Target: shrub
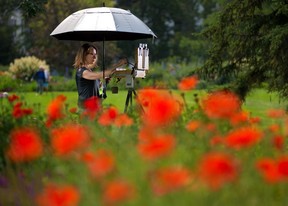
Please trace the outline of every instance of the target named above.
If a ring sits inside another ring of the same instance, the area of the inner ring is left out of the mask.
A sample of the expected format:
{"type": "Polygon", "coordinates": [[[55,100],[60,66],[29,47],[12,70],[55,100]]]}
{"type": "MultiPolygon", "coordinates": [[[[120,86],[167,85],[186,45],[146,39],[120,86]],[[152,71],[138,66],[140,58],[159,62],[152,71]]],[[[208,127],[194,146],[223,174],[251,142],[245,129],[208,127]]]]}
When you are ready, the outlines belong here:
{"type": "Polygon", "coordinates": [[[34,82],[26,82],[22,81],[17,89],[17,92],[33,92],[37,90],[37,84],[34,80],[34,82]]]}
{"type": "Polygon", "coordinates": [[[49,69],[49,65],[47,65],[45,61],[39,59],[34,56],[27,56],[29,57],[24,57],[17,59],[15,59],[13,63],[10,64],[8,72],[17,79],[20,79],[26,81],[30,81],[33,77],[33,75],[39,68],[41,66],[46,69],[49,69]]]}
{"type": "Polygon", "coordinates": [[[8,92],[13,91],[18,87],[18,85],[17,81],[9,76],[5,75],[3,75],[1,76],[0,87],[0,91],[4,92],[8,92]]]}
{"type": "Polygon", "coordinates": [[[64,77],[60,76],[53,76],[53,77],[49,83],[49,89],[52,91],[75,91],[77,90],[76,85],[75,79],[68,79],[64,77]]]}

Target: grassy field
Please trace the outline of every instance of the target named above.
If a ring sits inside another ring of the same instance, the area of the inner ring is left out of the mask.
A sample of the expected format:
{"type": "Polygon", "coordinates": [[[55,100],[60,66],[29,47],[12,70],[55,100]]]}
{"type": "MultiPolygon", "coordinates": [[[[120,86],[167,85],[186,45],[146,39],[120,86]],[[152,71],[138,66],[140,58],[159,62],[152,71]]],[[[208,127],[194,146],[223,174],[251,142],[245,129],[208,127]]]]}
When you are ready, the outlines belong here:
{"type": "MultiPolygon", "coordinates": [[[[269,118],[266,114],[268,109],[277,109],[279,108],[286,109],[287,105],[287,101],[281,101],[276,93],[269,93],[263,89],[256,89],[249,94],[246,99],[243,105],[242,109],[250,114],[251,117],[258,117],[262,120],[262,124],[266,126],[273,123],[274,120],[269,118]]],[[[69,109],[77,106],[77,92],[46,92],[41,95],[39,95],[34,92],[27,92],[25,93],[17,93],[29,108],[33,108],[37,113],[46,114],[46,109],[51,100],[57,96],[61,94],[65,95],[67,97],[66,102],[66,107],[69,109]]],[[[103,102],[103,106],[107,107],[111,105],[116,106],[120,112],[124,112],[125,108],[125,104],[127,96],[127,90],[123,90],[116,94],[114,94],[108,90],[107,93],[107,98],[103,102]]],[[[205,94],[205,90],[193,90],[191,91],[185,92],[185,100],[189,106],[195,104],[194,99],[196,94],[201,100],[201,95],[205,94]]],[[[176,90],[172,90],[172,94],[180,95],[180,92],[176,90]]],[[[135,105],[135,101],[133,99],[131,104],[135,105]]],[[[133,108],[129,105],[128,109],[133,108]]]]}
{"type": "MultiPolygon", "coordinates": [[[[286,108],[288,102],[281,101],[276,93],[269,93],[263,89],[256,89],[249,94],[243,106],[243,109],[250,112],[254,116],[264,116],[267,109],[276,108],[286,108]]],[[[44,95],[39,95],[33,92],[26,93],[15,93],[25,99],[28,106],[34,107],[36,105],[41,107],[41,111],[45,112],[45,109],[51,100],[57,96],[57,95],[62,94],[66,96],[67,98],[66,102],[69,108],[73,107],[77,107],[77,92],[47,92],[42,94],[44,95]]],[[[127,91],[123,90],[116,94],[112,94],[112,91],[107,91],[108,98],[103,101],[103,106],[113,105],[117,107],[120,111],[124,111],[126,98],[127,96],[127,91]]],[[[200,96],[206,91],[194,90],[185,93],[185,98],[188,105],[194,104],[194,95],[197,94],[200,96]]],[[[179,94],[179,91],[171,91],[175,94],[179,94]]]]}
{"type": "Polygon", "coordinates": [[[244,110],[250,112],[252,116],[256,116],[261,118],[266,121],[274,121],[270,119],[269,119],[266,114],[268,109],[286,109],[287,105],[287,101],[280,101],[280,100],[279,96],[275,93],[268,93],[266,90],[262,89],[257,89],[253,91],[248,95],[243,107],[244,110]]]}

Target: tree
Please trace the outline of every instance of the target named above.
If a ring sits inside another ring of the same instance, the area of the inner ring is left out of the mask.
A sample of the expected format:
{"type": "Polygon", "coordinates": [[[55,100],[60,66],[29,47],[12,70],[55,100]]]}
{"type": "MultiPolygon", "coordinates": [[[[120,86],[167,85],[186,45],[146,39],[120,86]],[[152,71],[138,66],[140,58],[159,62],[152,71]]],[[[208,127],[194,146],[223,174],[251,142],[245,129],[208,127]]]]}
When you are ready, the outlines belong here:
{"type": "Polygon", "coordinates": [[[8,65],[15,57],[19,56],[19,51],[18,53],[17,45],[14,44],[14,38],[13,33],[16,31],[17,27],[16,25],[9,25],[5,23],[4,22],[4,21],[0,23],[0,32],[1,36],[0,43],[0,65],[8,65]]]}
{"type": "Polygon", "coordinates": [[[0,20],[10,15],[13,11],[18,9],[21,10],[25,17],[32,17],[36,15],[37,13],[45,11],[44,10],[44,6],[47,2],[49,0],[1,0],[0,3],[1,12],[0,13],[0,20]]]}
{"type": "Polygon", "coordinates": [[[281,97],[288,98],[288,69],[287,71],[288,59],[287,53],[288,45],[288,7],[287,0],[276,0],[272,1],[262,0],[233,0],[226,2],[225,6],[218,12],[211,16],[210,21],[207,27],[202,33],[210,43],[209,54],[209,58],[204,65],[199,71],[202,77],[211,78],[222,76],[233,78],[235,80],[231,86],[243,99],[251,89],[260,85],[264,82],[268,84],[269,91],[278,91],[281,97]]]}
{"type": "Polygon", "coordinates": [[[47,0],[1,0],[0,3],[1,12],[0,13],[0,31],[1,35],[0,44],[0,64],[6,65],[10,63],[13,59],[19,57],[24,54],[22,49],[23,47],[22,42],[17,38],[21,38],[21,32],[20,32],[25,25],[22,25],[18,23],[20,15],[22,14],[24,19],[28,19],[36,15],[40,12],[43,12],[45,3],[47,3],[47,0]]]}
{"type": "MultiPolygon", "coordinates": [[[[98,0],[87,0],[83,1],[75,0],[50,0],[45,6],[45,12],[42,13],[29,21],[28,24],[30,29],[27,38],[28,36],[27,42],[31,42],[31,45],[29,47],[29,51],[30,55],[34,55],[42,59],[45,59],[50,66],[52,70],[55,69],[59,72],[63,74],[66,70],[66,68],[71,68],[74,62],[74,58],[78,49],[83,42],[77,41],[60,41],[50,36],[50,33],[67,17],[71,14],[79,10],[91,7],[102,6],[102,1],[98,0]]],[[[110,53],[105,56],[109,58],[109,54],[113,55],[114,47],[108,44],[106,47],[108,51],[111,49],[110,53]]],[[[114,1],[110,0],[111,1],[106,1],[106,6],[112,6],[114,1]]],[[[102,45],[96,43],[99,48],[102,45]]],[[[99,61],[103,58],[99,57],[99,61]]]]}
{"type": "MultiPolygon", "coordinates": [[[[200,4],[199,0],[168,0],[164,1],[146,0],[118,0],[116,6],[121,8],[130,10],[135,15],[148,25],[157,36],[159,38],[154,39],[154,43],[148,45],[153,55],[151,60],[161,60],[175,57],[181,61],[185,60],[189,62],[191,59],[191,55],[195,55],[193,48],[189,47],[185,45],[195,44],[191,41],[198,40],[192,34],[198,31],[199,14],[200,10],[199,11],[200,4]]],[[[121,48],[125,48],[126,51],[133,54],[135,47],[134,43],[120,42],[118,44],[121,48]]],[[[135,41],[137,42],[142,42],[145,40],[135,41]]]]}

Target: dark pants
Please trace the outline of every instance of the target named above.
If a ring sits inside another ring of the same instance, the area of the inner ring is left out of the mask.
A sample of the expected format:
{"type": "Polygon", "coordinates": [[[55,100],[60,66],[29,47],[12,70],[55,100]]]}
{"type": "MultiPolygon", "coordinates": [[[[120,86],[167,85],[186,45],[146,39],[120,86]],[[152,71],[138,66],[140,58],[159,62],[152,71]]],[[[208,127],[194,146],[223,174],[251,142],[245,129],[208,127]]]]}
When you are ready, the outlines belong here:
{"type": "Polygon", "coordinates": [[[44,80],[42,79],[38,79],[37,82],[38,86],[37,91],[40,95],[41,94],[43,93],[44,84],[44,80]]]}

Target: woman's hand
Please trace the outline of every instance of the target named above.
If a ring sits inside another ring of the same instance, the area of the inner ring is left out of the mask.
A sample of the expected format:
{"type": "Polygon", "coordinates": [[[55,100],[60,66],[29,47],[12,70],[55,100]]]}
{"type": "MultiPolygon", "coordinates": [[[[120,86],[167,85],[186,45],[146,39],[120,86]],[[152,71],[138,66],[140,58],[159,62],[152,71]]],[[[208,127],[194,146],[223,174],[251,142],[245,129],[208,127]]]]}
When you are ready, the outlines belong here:
{"type": "Polygon", "coordinates": [[[126,58],[122,58],[124,59],[120,59],[118,63],[119,65],[120,66],[128,64],[128,59],[126,58]]]}

